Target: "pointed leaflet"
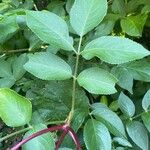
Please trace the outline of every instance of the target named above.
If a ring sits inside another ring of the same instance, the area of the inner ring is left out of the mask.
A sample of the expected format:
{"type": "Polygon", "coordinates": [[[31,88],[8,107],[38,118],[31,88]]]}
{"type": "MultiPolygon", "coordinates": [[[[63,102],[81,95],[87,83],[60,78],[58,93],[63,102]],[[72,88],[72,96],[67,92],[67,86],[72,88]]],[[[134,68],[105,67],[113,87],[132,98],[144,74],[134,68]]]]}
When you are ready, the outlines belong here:
{"type": "Polygon", "coordinates": [[[27,24],[30,29],[43,41],[49,44],[55,45],[65,50],[69,50],[69,51],[74,49],[72,45],[72,43],[70,39],[67,25],[65,21],[56,15],[50,12],[32,11],[27,11],[26,14],[27,24]]]}
{"type": "MultiPolygon", "coordinates": [[[[47,134],[43,134],[27,142],[27,143],[23,145],[22,150],[49,150],[47,149],[54,150],[55,148],[55,146],[54,141],[51,135],[51,133],[45,133],[47,134]]],[[[43,124],[39,124],[35,126],[33,126],[33,129],[27,132],[24,136],[24,138],[25,138],[43,129],[46,129],[47,127],[47,126],[43,124]]]]}
{"type": "Polygon", "coordinates": [[[91,120],[88,120],[84,127],[84,141],[88,150],[111,150],[111,139],[108,129],[100,122],[93,119],[89,119],[91,120]]]}
{"type": "Polygon", "coordinates": [[[143,100],[142,101],[142,106],[145,111],[147,111],[150,105],[150,89],[149,89],[144,96],[143,100]]]}
{"type": "Polygon", "coordinates": [[[77,78],[77,80],[80,86],[84,87],[85,89],[91,93],[96,94],[111,94],[116,92],[115,86],[114,88],[116,81],[117,83],[117,79],[111,74],[105,70],[101,69],[97,67],[92,67],[94,68],[90,68],[85,70],[81,72],[77,78]]]}
{"type": "Polygon", "coordinates": [[[26,72],[24,68],[23,69],[23,65],[27,62],[27,55],[25,54],[20,55],[19,57],[15,58],[13,63],[12,66],[13,70],[13,74],[16,80],[19,80],[25,73],[26,72]]]}
{"type": "Polygon", "coordinates": [[[135,16],[128,16],[125,18],[121,20],[121,24],[122,30],[128,34],[128,35],[133,36],[142,36],[142,34],[143,28],[147,19],[147,15],[140,15],[142,14],[135,16]]]}
{"type": "Polygon", "coordinates": [[[142,123],[141,123],[137,121],[132,121],[134,122],[128,122],[126,125],[127,132],[129,136],[133,141],[136,145],[137,145],[143,150],[148,150],[148,142],[149,144],[148,139],[148,135],[147,131],[142,123]]]}
{"type": "Polygon", "coordinates": [[[133,89],[132,91],[133,85],[133,78],[131,73],[125,68],[121,66],[122,67],[118,66],[116,66],[112,68],[111,73],[119,80],[117,84],[122,88],[128,90],[132,95],[133,93],[133,89]]]}
{"type": "Polygon", "coordinates": [[[128,141],[125,139],[118,137],[114,137],[113,140],[113,142],[118,143],[120,145],[128,147],[132,147],[132,146],[129,141],[128,141]]]}
{"type": "Polygon", "coordinates": [[[15,127],[22,126],[26,124],[30,121],[32,113],[32,106],[29,100],[22,96],[18,94],[14,91],[10,89],[6,88],[2,88],[1,90],[0,88],[0,116],[4,122],[8,126],[15,127]]]}
{"type": "Polygon", "coordinates": [[[95,56],[108,63],[113,64],[119,64],[135,60],[140,59],[146,56],[150,55],[150,52],[147,50],[141,45],[129,39],[120,37],[108,36],[104,36],[106,37],[101,37],[92,41],[86,45],[85,49],[83,50],[82,55],[84,58],[88,60],[94,57],[95,56]]]}
{"type": "Polygon", "coordinates": [[[118,14],[122,17],[124,17],[126,14],[126,6],[125,8],[126,5],[124,0],[114,0],[111,7],[113,12],[116,14],[118,14]]]}
{"type": "Polygon", "coordinates": [[[44,80],[63,80],[71,78],[72,74],[71,68],[70,67],[64,60],[57,56],[53,54],[46,52],[41,52],[33,54],[29,55],[29,60],[24,66],[25,69],[32,74],[37,77],[44,80]]]}
{"type": "Polygon", "coordinates": [[[150,132],[150,112],[146,112],[142,114],[142,119],[144,124],[149,132],[150,132]]]}
{"type": "Polygon", "coordinates": [[[140,80],[146,82],[150,82],[150,71],[149,67],[150,69],[150,64],[148,60],[144,59],[142,60],[141,60],[125,64],[122,64],[122,67],[126,68],[129,72],[131,75],[132,73],[133,78],[136,80],[140,80]]]}
{"type": "Polygon", "coordinates": [[[121,110],[127,117],[132,117],[135,113],[135,106],[131,99],[125,95],[125,94],[121,92],[120,97],[119,95],[118,103],[121,110]]]}
{"type": "Polygon", "coordinates": [[[126,136],[124,126],[121,120],[117,115],[117,114],[110,110],[106,105],[102,105],[101,103],[94,103],[96,104],[92,105],[93,110],[92,112],[92,116],[93,114],[95,118],[101,122],[107,127],[110,132],[116,136],[124,138],[126,138],[126,136]]]}
{"type": "Polygon", "coordinates": [[[70,14],[70,21],[73,28],[76,32],[78,35],[82,36],[84,35],[98,25],[103,19],[107,12],[107,0],[75,0],[75,1],[71,9],[70,14]]]}
{"type": "MultiPolygon", "coordinates": [[[[4,43],[5,41],[9,39],[16,33],[19,28],[19,27],[16,21],[16,15],[6,15],[0,19],[0,34],[1,32],[0,37],[0,43],[4,43]]],[[[0,8],[1,10],[1,5],[0,8]]]]}

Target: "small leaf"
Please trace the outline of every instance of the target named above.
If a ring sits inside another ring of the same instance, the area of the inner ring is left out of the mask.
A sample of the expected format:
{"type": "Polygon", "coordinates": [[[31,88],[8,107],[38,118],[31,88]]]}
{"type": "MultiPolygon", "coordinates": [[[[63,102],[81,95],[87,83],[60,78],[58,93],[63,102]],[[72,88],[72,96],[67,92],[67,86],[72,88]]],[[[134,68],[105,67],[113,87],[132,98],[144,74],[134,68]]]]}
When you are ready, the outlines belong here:
{"type": "Polygon", "coordinates": [[[137,146],[139,146],[142,150],[146,150],[150,149],[148,147],[148,135],[147,131],[143,125],[143,124],[137,121],[131,121],[133,122],[128,122],[126,125],[127,132],[129,136],[137,146]]]}
{"type": "MultiPolygon", "coordinates": [[[[53,138],[50,133],[45,133],[47,134],[43,134],[29,141],[25,144],[23,145],[22,150],[49,150],[47,149],[54,150],[55,148],[55,146],[53,138]]],[[[43,124],[39,124],[35,126],[34,126],[32,130],[28,131],[24,136],[24,138],[25,138],[43,129],[47,128],[47,126],[43,124]]]]}
{"type": "Polygon", "coordinates": [[[108,19],[104,19],[99,25],[96,29],[95,33],[95,37],[97,38],[101,36],[105,36],[111,33],[113,29],[115,24],[115,20],[109,20],[109,17],[108,19]]]}
{"type": "Polygon", "coordinates": [[[127,69],[123,67],[116,66],[112,68],[111,72],[119,81],[117,84],[122,88],[128,90],[132,95],[133,93],[133,89],[132,91],[133,85],[133,79],[132,75],[127,69]]]}
{"type": "Polygon", "coordinates": [[[142,119],[144,124],[149,132],[150,132],[150,112],[144,112],[146,113],[142,114],[142,119]]]}
{"type": "Polygon", "coordinates": [[[107,128],[100,122],[93,119],[89,119],[91,120],[88,120],[84,127],[84,139],[86,146],[88,150],[111,150],[111,137],[107,128]]]}
{"type": "Polygon", "coordinates": [[[117,115],[117,114],[110,110],[106,105],[102,105],[102,107],[100,103],[98,104],[96,103],[92,106],[95,108],[92,112],[92,116],[93,114],[95,118],[101,122],[107,127],[110,132],[116,136],[126,138],[124,126],[121,120],[117,115]]]}
{"type": "Polygon", "coordinates": [[[136,80],[140,80],[146,82],[150,82],[150,65],[149,61],[148,61],[144,59],[145,60],[141,60],[125,64],[121,65],[128,70],[131,75],[132,73],[133,78],[136,80]]]}
{"type": "MultiPolygon", "coordinates": [[[[19,27],[16,22],[16,15],[8,15],[10,16],[6,16],[2,19],[0,19],[0,34],[1,32],[0,37],[0,43],[3,43],[12,37],[16,32],[19,28],[19,27]]],[[[2,7],[1,5],[0,7],[2,7]]]]}
{"type": "Polygon", "coordinates": [[[5,87],[10,88],[15,84],[16,79],[15,81],[15,78],[13,76],[8,77],[0,78],[0,88],[7,88],[5,87]]]}
{"type": "Polygon", "coordinates": [[[46,52],[39,52],[34,54],[29,55],[29,60],[24,66],[25,69],[32,74],[37,77],[44,80],[63,80],[68,79],[72,77],[72,72],[70,66],[63,60],[59,57],[53,54],[46,52]]]}
{"type": "Polygon", "coordinates": [[[142,106],[145,111],[147,111],[150,105],[150,90],[148,90],[144,96],[144,97],[142,101],[142,106]]]}
{"type": "Polygon", "coordinates": [[[113,141],[119,144],[120,145],[127,147],[131,147],[133,146],[129,143],[131,142],[129,142],[125,139],[123,139],[119,137],[115,137],[114,136],[113,141]]]}
{"type": "Polygon", "coordinates": [[[95,56],[108,63],[113,64],[119,64],[135,60],[140,59],[146,56],[150,55],[150,52],[147,50],[141,45],[129,39],[120,37],[108,36],[104,36],[106,37],[101,37],[92,41],[86,45],[85,49],[83,50],[82,55],[84,58],[88,60],[94,57],[95,56]],[[132,48],[132,52],[131,50],[132,48]]]}
{"type": "Polygon", "coordinates": [[[37,11],[27,11],[26,13],[27,23],[28,27],[43,41],[49,44],[55,45],[65,50],[69,50],[68,51],[74,50],[73,45],[72,47],[72,43],[70,40],[68,29],[66,22],[62,19],[56,15],[52,13],[47,11],[43,12],[37,11]]]}
{"type": "Polygon", "coordinates": [[[124,0],[114,0],[112,6],[112,11],[117,14],[120,14],[123,18],[126,14],[126,9],[125,5],[126,7],[125,2],[124,0]]]}
{"type": "Polygon", "coordinates": [[[126,116],[130,118],[131,117],[135,114],[135,106],[131,99],[125,95],[125,94],[121,92],[120,97],[119,95],[118,103],[121,110],[126,116]]]}
{"type": "Polygon", "coordinates": [[[75,1],[71,9],[70,14],[70,21],[73,28],[76,32],[78,35],[82,36],[86,34],[86,33],[90,31],[100,23],[103,19],[107,12],[107,0],[75,0],[75,1]]]}
{"type": "Polygon", "coordinates": [[[26,72],[24,68],[23,69],[23,65],[27,62],[27,55],[25,54],[23,54],[21,55],[14,60],[12,68],[13,68],[13,75],[16,80],[19,80],[25,73],[26,72]]]}
{"type": "Polygon", "coordinates": [[[73,130],[77,132],[79,128],[80,128],[83,123],[85,119],[88,115],[89,111],[88,113],[88,108],[86,107],[85,109],[83,106],[80,108],[76,108],[74,112],[74,115],[72,121],[72,128],[75,129],[73,130]]]}
{"type": "Polygon", "coordinates": [[[133,36],[142,36],[142,34],[143,28],[147,19],[147,15],[140,15],[142,14],[135,16],[127,16],[127,18],[121,20],[121,24],[122,30],[128,34],[128,35],[133,36]]]}
{"type": "Polygon", "coordinates": [[[77,80],[80,86],[84,87],[85,89],[91,93],[96,94],[111,94],[116,92],[115,86],[114,88],[116,81],[117,83],[117,80],[113,75],[106,71],[97,67],[92,67],[94,68],[90,68],[85,70],[81,72],[77,78],[77,80]]]}
{"type": "Polygon", "coordinates": [[[66,11],[69,13],[72,7],[75,0],[67,0],[66,5],[66,11]]]}
{"type": "Polygon", "coordinates": [[[0,88],[0,116],[4,122],[7,126],[15,127],[22,126],[26,124],[30,121],[32,113],[32,106],[29,100],[22,96],[18,94],[14,91],[10,89],[6,88],[2,88],[1,90],[0,88]]]}
{"type": "Polygon", "coordinates": [[[8,77],[12,76],[11,64],[3,59],[0,59],[0,77],[8,77]]]}

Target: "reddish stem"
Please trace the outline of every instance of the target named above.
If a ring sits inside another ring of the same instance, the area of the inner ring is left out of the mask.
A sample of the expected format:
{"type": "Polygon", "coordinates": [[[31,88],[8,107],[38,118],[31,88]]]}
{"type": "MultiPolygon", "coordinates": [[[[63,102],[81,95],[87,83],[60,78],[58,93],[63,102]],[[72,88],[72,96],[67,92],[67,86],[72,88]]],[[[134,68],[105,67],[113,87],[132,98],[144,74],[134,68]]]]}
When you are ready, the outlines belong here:
{"type": "Polygon", "coordinates": [[[82,150],[81,147],[80,143],[76,134],[72,128],[68,126],[69,127],[67,127],[69,131],[69,135],[70,135],[74,142],[77,147],[77,150],[82,150]]]}
{"type": "Polygon", "coordinates": [[[59,139],[58,143],[57,141],[56,143],[56,147],[57,149],[55,150],[57,150],[59,146],[62,142],[66,134],[69,133],[69,134],[73,140],[76,146],[77,146],[77,150],[81,150],[81,148],[80,143],[76,134],[73,129],[69,127],[69,126],[65,124],[65,125],[56,126],[41,130],[42,131],[37,132],[22,140],[22,141],[12,148],[9,150],[18,150],[22,145],[26,143],[30,140],[31,140],[36,137],[46,133],[48,132],[57,131],[55,130],[60,130],[64,131],[60,138],[59,139]]]}
{"type": "Polygon", "coordinates": [[[46,133],[49,132],[55,131],[58,130],[66,130],[66,127],[63,125],[59,125],[61,126],[56,126],[44,129],[40,131],[35,133],[24,139],[22,141],[12,148],[9,150],[18,150],[22,145],[26,143],[30,140],[31,140],[36,137],[46,133]]]}
{"type": "Polygon", "coordinates": [[[59,147],[63,141],[65,137],[68,132],[68,130],[66,131],[64,131],[59,138],[55,145],[55,150],[58,150],[59,147]]]}

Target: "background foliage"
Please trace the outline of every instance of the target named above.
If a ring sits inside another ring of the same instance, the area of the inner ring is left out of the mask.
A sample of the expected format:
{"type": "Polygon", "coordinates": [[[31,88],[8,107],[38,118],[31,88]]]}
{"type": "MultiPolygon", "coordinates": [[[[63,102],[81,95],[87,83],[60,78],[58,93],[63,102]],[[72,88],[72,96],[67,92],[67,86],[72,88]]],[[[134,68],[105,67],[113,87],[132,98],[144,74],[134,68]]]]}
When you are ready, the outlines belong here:
{"type": "MultiPolygon", "coordinates": [[[[104,0],[39,0],[2,0],[0,3],[0,100],[0,122],[1,138],[15,131],[20,130],[28,125],[32,125],[33,129],[21,135],[15,135],[15,137],[5,140],[1,142],[0,149],[5,149],[15,144],[22,139],[42,129],[47,127],[47,124],[64,122],[72,108],[72,103],[73,95],[75,100],[74,113],[71,125],[78,135],[83,149],[94,150],[149,150],[150,148],[150,84],[150,60],[149,56],[150,40],[150,0],[112,0],[108,1],[104,0]],[[76,89],[72,96],[73,91],[72,84],[73,81],[77,82],[76,89]]],[[[48,133],[24,145],[22,150],[39,149],[42,147],[47,150],[50,145],[54,150],[54,142],[58,137],[60,133],[48,133]]],[[[71,140],[67,136],[61,146],[60,150],[65,150],[76,149],[71,140]]]]}

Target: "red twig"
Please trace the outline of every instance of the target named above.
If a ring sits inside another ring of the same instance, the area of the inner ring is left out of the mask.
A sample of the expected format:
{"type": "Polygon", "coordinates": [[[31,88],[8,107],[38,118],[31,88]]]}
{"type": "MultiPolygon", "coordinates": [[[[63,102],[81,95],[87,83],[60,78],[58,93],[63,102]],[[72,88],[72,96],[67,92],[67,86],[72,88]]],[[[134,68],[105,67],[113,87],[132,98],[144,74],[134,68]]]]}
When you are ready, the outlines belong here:
{"type": "Polygon", "coordinates": [[[52,132],[58,130],[64,131],[60,138],[59,139],[56,143],[56,150],[57,150],[59,146],[62,142],[67,133],[70,135],[74,142],[77,147],[77,150],[81,150],[81,148],[80,143],[76,134],[72,128],[65,124],[66,125],[61,125],[52,127],[45,129],[42,130],[33,134],[28,137],[24,139],[19,143],[9,150],[17,150],[24,144],[36,137],[46,133],[48,132],[52,132]]]}
{"type": "Polygon", "coordinates": [[[71,137],[72,138],[74,142],[77,147],[77,150],[82,150],[81,147],[80,143],[76,134],[72,128],[68,126],[67,129],[68,127],[69,132],[68,132],[71,137]]]}
{"type": "Polygon", "coordinates": [[[41,130],[42,131],[37,132],[26,138],[22,140],[22,141],[12,148],[9,150],[18,150],[18,148],[19,148],[24,144],[28,142],[30,140],[31,140],[36,137],[46,133],[49,132],[55,131],[58,130],[65,130],[66,127],[65,127],[61,125],[60,126],[56,126],[41,130]]]}
{"type": "Polygon", "coordinates": [[[63,141],[65,137],[68,132],[68,130],[66,131],[64,131],[59,138],[55,145],[55,150],[58,150],[59,147],[63,141]]]}

